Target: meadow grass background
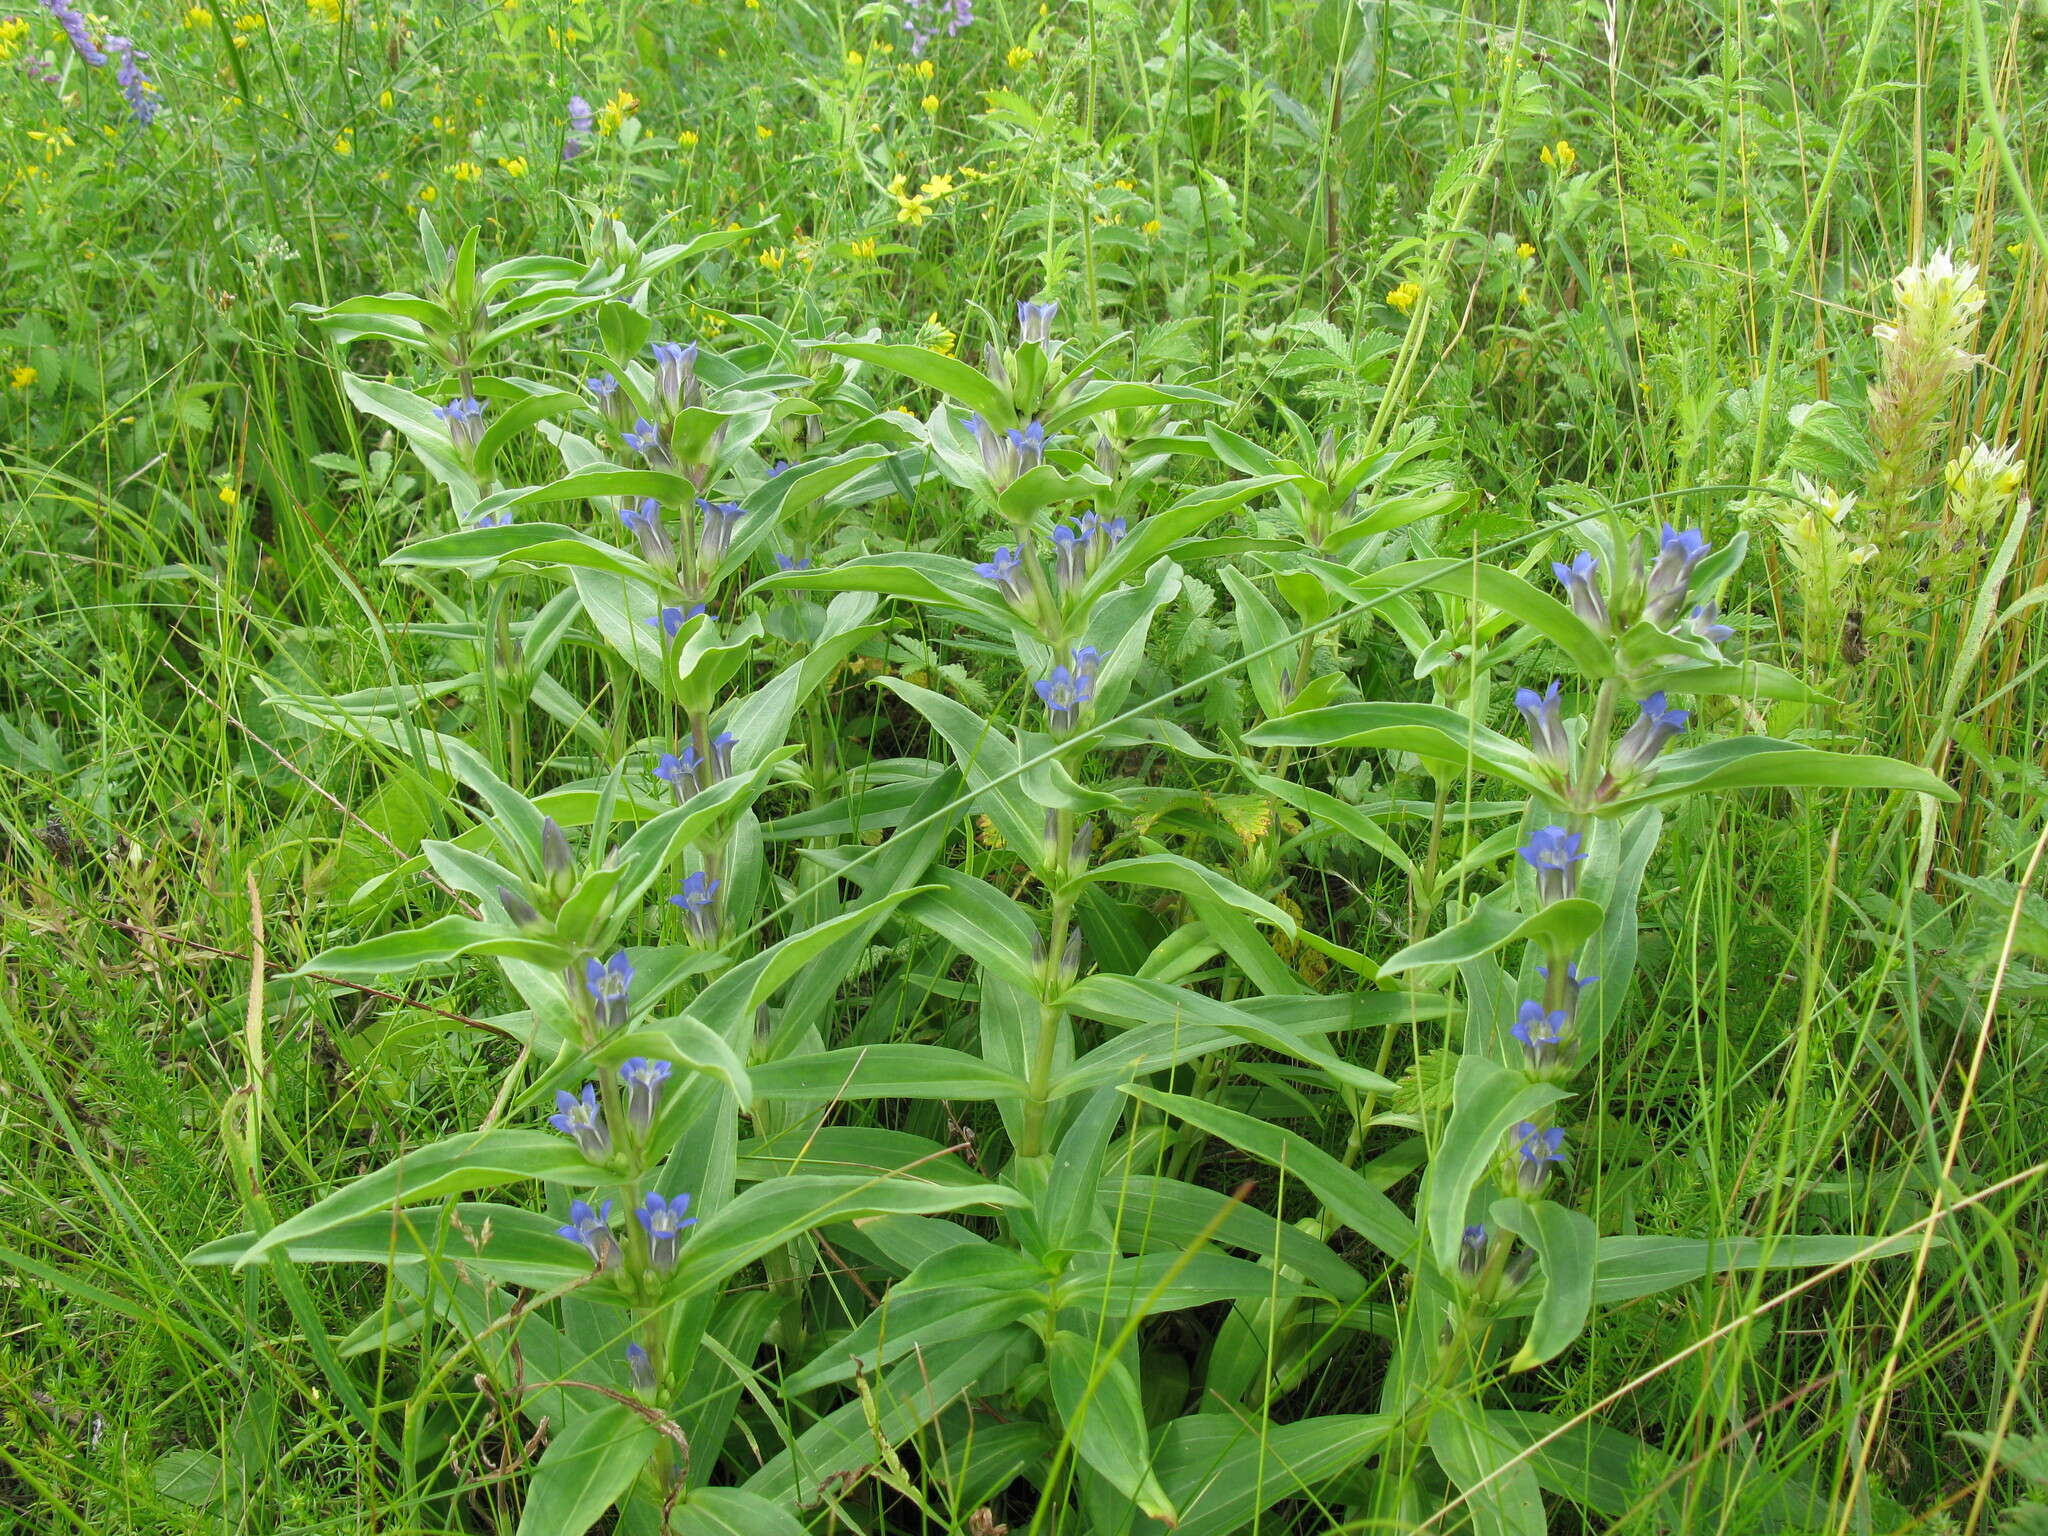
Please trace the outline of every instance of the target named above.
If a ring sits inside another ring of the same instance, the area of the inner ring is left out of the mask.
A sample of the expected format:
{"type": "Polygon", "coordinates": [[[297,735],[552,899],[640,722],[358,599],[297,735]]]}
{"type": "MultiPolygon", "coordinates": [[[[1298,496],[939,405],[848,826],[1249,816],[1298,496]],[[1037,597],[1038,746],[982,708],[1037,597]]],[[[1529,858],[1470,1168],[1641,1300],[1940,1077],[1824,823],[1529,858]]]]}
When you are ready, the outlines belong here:
{"type": "MultiPolygon", "coordinates": [[[[432,647],[396,629],[434,614],[420,586],[378,561],[447,514],[420,468],[340,397],[327,349],[292,306],[420,285],[415,220],[478,225],[494,255],[577,250],[599,211],[642,229],[762,228],[657,289],[676,330],[718,346],[725,311],[966,346],[1003,334],[1015,296],[1056,295],[1077,333],[1134,332],[1135,376],[1173,369],[1241,402],[1224,424],[1256,436],[1279,396],[1340,421],[1433,419],[1483,500],[1469,527],[1479,545],[1524,533],[1545,502],[1589,485],[1615,501],[1723,486],[1708,525],[1785,454],[1793,406],[1827,399],[1860,411],[1892,273],[1944,245],[1980,265],[1988,298],[1975,373],[1944,429],[2048,455],[2048,253],[1997,142],[2041,197],[2048,157],[2048,8],[1983,3],[1691,4],[981,3],[972,25],[913,59],[895,8],[786,1],[135,6],[104,18],[146,52],[162,115],[139,128],[109,72],[84,69],[41,7],[0,29],[0,583],[0,1265],[0,1520],[40,1531],[415,1529],[433,1469],[393,1464],[325,1386],[308,1333],[343,1333],[379,1293],[375,1275],[306,1269],[290,1284],[185,1267],[179,1256],[243,1222],[237,1162],[253,948],[286,967],[361,927],[341,898],[440,823],[442,809],[262,701],[265,678],[334,694],[431,674],[432,647]],[[581,155],[562,157],[572,93],[599,114],[581,155]]],[[[1941,816],[1931,876],[1917,884],[1918,812],[1892,799],[1754,796],[1681,813],[1647,887],[1644,966],[1628,1037],[1603,1058],[1592,1121],[1612,1140],[1604,1210],[1644,1229],[1893,1231],[1954,1202],[2048,1156],[2048,907],[2024,889],[2048,829],[2041,606],[2001,627],[1946,709],[1954,640],[1978,592],[1967,578],[1928,592],[1929,646],[1881,645],[1845,669],[1838,635],[1806,634],[1773,541],[1759,537],[1744,572],[1743,641],[1848,685],[1834,728],[1871,750],[1938,765],[1965,797],[1941,816]]],[[[1604,1413],[1697,1469],[1685,1529],[1750,1529],[1716,1481],[1727,1454],[1829,1492],[1866,1477],[1827,1517],[1836,1530],[2048,1530],[2025,1477],[1997,1471],[1963,1434],[2044,1434],[2040,1183],[2026,1180],[1960,1211],[1927,1261],[1857,1270],[1730,1331],[1604,1413]]],[[[281,988],[260,995],[273,1078],[260,1147],[262,1197],[280,1211],[486,1110],[510,1052],[459,1023],[490,1005],[480,972],[333,1009],[281,988]]],[[[1569,1413],[1741,1317],[1765,1292],[1731,1280],[1622,1310],[1543,1374],[1545,1401],[1569,1413]]],[[[442,1460],[486,1472],[496,1455],[399,1365],[373,1385],[442,1460]]],[[[1408,923],[1400,884],[1383,868],[1332,899],[1343,941],[1383,949],[1408,923]]],[[[1289,1415],[1365,1409],[1374,1387],[1365,1358],[1322,1368],[1286,1401],[1289,1415]]],[[[1229,621],[1228,602],[1175,612],[1164,640],[1193,673],[1229,621]]],[[[974,663],[906,629],[892,665],[970,689],[974,663]]],[[[1365,636],[1344,657],[1370,698],[1411,687],[1400,653],[1365,636]]],[[[2040,529],[2019,550],[2007,598],[2048,582],[2040,529]]],[[[915,506],[885,530],[904,544],[943,536],[915,506]]],[[[481,1475],[473,1529],[515,1494],[481,1475]]],[[[1223,720],[1238,706],[1227,682],[1195,705],[1223,720]]],[[[1427,1092],[1428,1056],[1393,1063],[1427,1092]]]]}

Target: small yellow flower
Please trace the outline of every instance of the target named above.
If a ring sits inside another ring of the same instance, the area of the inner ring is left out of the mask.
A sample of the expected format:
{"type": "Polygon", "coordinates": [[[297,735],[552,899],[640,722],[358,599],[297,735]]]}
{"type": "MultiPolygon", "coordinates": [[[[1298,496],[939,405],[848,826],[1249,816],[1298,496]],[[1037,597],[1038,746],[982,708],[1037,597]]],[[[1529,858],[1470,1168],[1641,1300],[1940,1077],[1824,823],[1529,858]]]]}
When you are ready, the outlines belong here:
{"type": "Polygon", "coordinates": [[[864,56],[857,50],[849,50],[845,56],[845,61],[848,67],[859,70],[864,64],[864,56]]]}
{"type": "Polygon", "coordinates": [[[893,44],[885,41],[874,47],[876,51],[886,56],[894,53],[895,49],[893,44]]]}
{"type": "Polygon", "coordinates": [[[609,134],[615,131],[636,112],[640,100],[631,91],[621,89],[599,109],[597,116],[597,126],[600,133],[609,134]]]}
{"type": "Polygon", "coordinates": [[[939,96],[932,94],[927,94],[920,102],[922,110],[928,115],[936,115],[941,105],[939,96]]]}
{"type": "Polygon", "coordinates": [[[328,24],[338,24],[341,18],[341,7],[340,0],[307,0],[307,9],[310,16],[316,21],[328,24]]]}
{"type": "Polygon", "coordinates": [[[205,7],[196,5],[187,8],[184,13],[183,24],[187,29],[198,30],[211,27],[214,22],[213,13],[205,7]]]}
{"type": "Polygon", "coordinates": [[[779,247],[770,247],[762,250],[758,255],[757,259],[764,268],[771,272],[781,272],[786,261],[786,251],[779,247]]]}
{"type": "Polygon", "coordinates": [[[942,324],[934,310],[928,317],[920,332],[920,340],[943,355],[953,356],[957,341],[957,334],[942,324]]]}
{"type": "Polygon", "coordinates": [[[1409,312],[1422,295],[1422,290],[1419,284],[1412,281],[1405,281],[1386,293],[1386,301],[1390,306],[1405,314],[1409,312]]]}
{"type": "Polygon", "coordinates": [[[380,109],[389,110],[394,104],[394,93],[388,88],[380,92],[378,103],[380,109]]]}
{"type": "Polygon", "coordinates": [[[862,261],[872,261],[877,259],[877,242],[872,236],[852,241],[848,247],[848,256],[852,259],[862,261]]]}
{"type": "Polygon", "coordinates": [[[1554,167],[1563,172],[1569,172],[1577,158],[1576,152],[1567,140],[1559,139],[1554,145],[1546,145],[1540,153],[1539,158],[1542,164],[1554,167]]]}
{"type": "Polygon", "coordinates": [[[2007,254],[2016,258],[2022,255],[2025,249],[2024,242],[2013,242],[2006,247],[2007,254]]]}
{"type": "Polygon", "coordinates": [[[1006,61],[1011,71],[1022,71],[1033,62],[1035,56],[1031,49],[1020,46],[1013,46],[1006,55],[1006,61]]]}
{"type": "Polygon", "coordinates": [[[694,148],[700,143],[700,137],[696,131],[685,129],[678,136],[678,143],[685,148],[694,148]]]}
{"type": "Polygon", "coordinates": [[[10,371],[10,386],[15,390],[27,390],[39,380],[39,371],[29,364],[17,364],[10,371]]]}
{"type": "Polygon", "coordinates": [[[455,163],[451,170],[452,177],[459,183],[470,183],[480,180],[483,174],[482,167],[472,161],[463,160],[455,163]]]}
{"type": "Polygon", "coordinates": [[[755,131],[758,139],[765,141],[774,138],[774,129],[764,124],[757,124],[755,131]]]}
{"type": "Polygon", "coordinates": [[[1673,258],[1681,258],[1687,254],[1687,247],[1684,242],[1674,239],[1668,243],[1668,254],[1673,258]]]}
{"type": "Polygon", "coordinates": [[[419,189],[417,196],[424,203],[432,203],[438,199],[438,190],[433,184],[427,184],[419,189]]]}
{"type": "Polygon", "coordinates": [[[971,181],[983,179],[986,173],[970,165],[964,165],[959,168],[958,174],[964,179],[971,181]]]}
{"type": "Polygon", "coordinates": [[[222,504],[231,508],[239,503],[240,497],[238,489],[232,485],[223,485],[218,491],[218,498],[222,504]]]}
{"type": "Polygon", "coordinates": [[[1154,218],[1147,221],[1140,226],[1143,234],[1149,237],[1155,237],[1161,233],[1163,226],[1161,220],[1154,218]]]}
{"type": "Polygon", "coordinates": [[[1535,247],[1527,241],[1522,241],[1516,247],[1515,254],[1520,259],[1526,261],[1533,257],[1536,253],[1535,247]]]}
{"type": "Polygon", "coordinates": [[[529,169],[528,161],[522,155],[508,158],[499,158],[497,164],[511,178],[523,177],[529,169]]]}
{"type": "Polygon", "coordinates": [[[235,27],[238,32],[251,33],[262,30],[265,25],[264,18],[260,15],[252,13],[244,13],[236,18],[235,27]]]}
{"type": "Polygon", "coordinates": [[[1131,181],[1127,179],[1118,179],[1112,183],[1116,189],[1127,192],[1135,191],[1135,184],[1131,181]]]}
{"type": "Polygon", "coordinates": [[[339,156],[348,156],[353,154],[353,129],[345,129],[334,139],[332,147],[333,153],[339,156]]]}
{"type": "Polygon", "coordinates": [[[1526,286],[1518,289],[1517,298],[1518,304],[1525,307],[1532,303],[1530,290],[1526,286]]]}
{"type": "Polygon", "coordinates": [[[930,81],[935,75],[935,66],[929,58],[918,61],[914,68],[914,72],[920,81],[930,81]]]}
{"type": "Polygon", "coordinates": [[[928,179],[919,190],[919,197],[933,201],[941,199],[955,191],[952,176],[942,173],[928,179]]]}

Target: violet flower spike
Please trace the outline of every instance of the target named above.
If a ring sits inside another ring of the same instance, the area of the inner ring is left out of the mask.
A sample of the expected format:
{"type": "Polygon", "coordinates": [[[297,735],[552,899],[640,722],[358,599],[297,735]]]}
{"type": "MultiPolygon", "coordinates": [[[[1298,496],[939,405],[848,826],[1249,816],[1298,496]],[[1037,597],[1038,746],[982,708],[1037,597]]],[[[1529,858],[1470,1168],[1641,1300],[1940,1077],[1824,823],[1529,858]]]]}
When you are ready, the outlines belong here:
{"type": "Polygon", "coordinates": [[[116,77],[136,123],[143,128],[149,128],[160,111],[160,104],[155,95],[155,87],[140,67],[151,55],[137,49],[128,38],[117,36],[107,38],[107,49],[120,57],[116,77]]]}
{"type": "Polygon", "coordinates": [[[94,45],[87,22],[78,10],[67,0],[42,0],[43,5],[64,31],[74,49],[84,63],[93,68],[103,67],[108,61],[107,55],[94,45]]]}
{"type": "Polygon", "coordinates": [[[610,1156],[612,1145],[610,1135],[598,1100],[595,1084],[585,1083],[580,1097],[565,1090],[557,1090],[557,1113],[549,1117],[549,1124],[555,1130],[573,1139],[586,1157],[595,1162],[601,1162],[610,1156]]]}
{"type": "Polygon", "coordinates": [[[1548,825],[1532,833],[1528,842],[1517,850],[1520,856],[1536,873],[1540,901],[1546,904],[1574,895],[1578,876],[1576,865],[1585,858],[1582,835],[1555,825],[1548,825]]]}

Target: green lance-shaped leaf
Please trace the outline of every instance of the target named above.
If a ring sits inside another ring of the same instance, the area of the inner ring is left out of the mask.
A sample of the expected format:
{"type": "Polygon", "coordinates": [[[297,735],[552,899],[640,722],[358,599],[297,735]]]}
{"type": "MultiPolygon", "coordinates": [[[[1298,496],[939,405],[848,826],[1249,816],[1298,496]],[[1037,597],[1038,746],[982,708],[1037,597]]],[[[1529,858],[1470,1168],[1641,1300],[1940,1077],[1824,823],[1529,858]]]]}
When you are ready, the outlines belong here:
{"type": "Polygon", "coordinates": [[[553,941],[514,934],[505,926],[450,914],[418,928],[404,930],[324,951],[288,975],[287,979],[315,975],[349,979],[367,979],[409,972],[424,965],[442,963],[470,954],[500,956],[558,968],[572,959],[570,952],[553,941]]]}
{"type": "Polygon", "coordinates": [[[608,1176],[561,1136],[530,1130],[493,1130],[461,1134],[402,1155],[378,1170],[348,1184],[262,1235],[238,1260],[237,1269],[270,1252],[357,1218],[401,1206],[528,1180],[550,1180],[584,1188],[601,1182],[608,1176]]]}
{"type": "Polygon", "coordinates": [[[579,1536],[597,1522],[634,1483],[661,1437],[647,1410],[609,1399],[579,1412],[550,1443],[527,1488],[516,1536],[579,1536]]]}
{"type": "Polygon", "coordinates": [[[474,477],[455,449],[444,424],[433,415],[433,408],[426,400],[396,385],[368,379],[343,371],[340,376],[344,392],[356,408],[398,429],[433,477],[449,491],[451,505],[457,517],[466,521],[478,503],[480,492],[474,477]]]}
{"type": "Polygon", "coordinates": [[[1592,1306],[1599,1241],[1594,1223],[1588,1215],[1548,1200],[1532,1202],[1512,1198],[1495,1202],[1491,1214],[1495,1226],[1522,1239],[1538,1254],[1542,1284],[1528,1337],[1510,1365],[1511,1371],[1527,1370],[1557,1356],[1576,1339],[1586,1324],[1592,1306]]]}
{"type": "Polygon", "coordinates": [[[1481,1057],[1466,1055],[1459,1061],[1453,1088],[1453,1110],[1425,1177],[1421,1202],[1435,1259],[1442,1273],[1453,1273],[1472,1191],[1502,1157],[1503,1141],[1512,1125],[1532,1118],[1537,1111],[1567,1096],[1566,1090],[1548,1083],[1531,1083],[1522,1076],[1481,1057]]]}
{"type": "MultiPolygon", "coordinates": [[[[557,1219],[541,1212],[493,1202],[460,1202],[454,1205],[379,1209],[286,1241],[282,1250],[292,1261],[304,1263],[358,1263],[452,1271],[458,1266],[470,1274],[536,1290],[554,1290],[587,1279],[592,1271],[587,1252],[559,1236],[557,1219]]],[[[196,1267],[241,1265],[266,1234],[247,1231],[211,1241],[190,1254],[185,1261],[196,1267]]]]}
{"type": "Polygon", "coordinates": [[[999,727],[947,696],[889,676],[875,681],[915,707],[947,742],[975,794],[975,805],[989,815],[1009,849],[1035,868],[1044,864],[1042,809],[1032,804],[1014,776],[1021,757],[1015,742],[999,727]]]}
{"type": "Polygon", "coordinates": [[[1233,510],[1284,481],[1286,476],[1261,475],[1194,490],[1165,508],[1139,519],[1085,585],[1076,605],[1083,612],[1099,596],[1150,569],[1157,559],[1177,549],[1182,541],[1215,518],[1233,510]]]}
{"type": "Polygon", "coordinates": [[[1470,1399],[1446,1397],[1432,1413],[1428,1427],[1430,1448],[1445,1471],[1464,1496],[1455,1515],[1441,1523],[1444,1529],[1468,1528],[1477,1536],[1545,1536],[1548,1529],[1540,1486],[1530,1465],[1514,1460],[1521,1446],[1493,1426],[1470,1399]]]}
{"type": "Polygon", "coordinates": [[[1280,1425],[1259,1417],[1250,1421],[1225,1413],[1201,1413],[1173,1420],[1160,1434],[1153,1469],[1181,1512],[1174,1536],[1235,1536],[1279,1500],[1309,1495],[1322,1485],[1358,1467],[1375,1454],[1396,1422],[1385,1414],[1326,1416],[1280,1425]]]}
{"type": "Polygon", "coordinates": [[[752,1066],[749,1072],[757,1100],[795,1100],[819,1103],[884,1098],[940,1099],[974,1101],[1020,1097],[1026,1088],[1022,1080],[965,1052],[920,1043],[884,1042],[797,1055],[752,1066]]]}
{"type": "Polygon", "coordinates": [[[905,905],[905,913],[931,929],[981,966],[999,972],[1026,989],[1036,991],[1040,980],[1031,955],[1038,930],[1024,907],[987,882],[941,866],[928,872],[928,883],[937,888],[905,905]]]}
{"type": "Polygon", "coordinates": [[[937,553],[909,552],[862,556],[833,565],[766,576],[753,584],[749,591],[762,592],[785,589],[824,591],[865,591],[908,598],[920,603],[976,615],[997,632],[1006,632],[1015,616],[996,596],[994,586],[974,573],[970,561],[937,553]]]}
{"type": "Polygon", "coordinates": [[[1136,1382],[1121,1360],[1106,1352],[1106,1346],[1074,1332],[1061,1329],[1051,1340],[1046,1361],[1051,1392],[1065,1431],[1079,1457],[1148,1515],[1171,1523],[1177,1520],[1177,1509],[1152,1471],[1147,1427],[1136,1382]]]}
{"type": "Polygon", "coordinates": [[[1404,1263],[1413,1262],[1416,1243],[1415,1227],[1397,1206],[1360,1174],[1304,1138],[1277,1125],[1201,1099],[1129,1085],[1123,1091],[1223,1140],[1237,1151],[1263,1161],[1306,1186],[1335,1217],[1391,1258],[1404,1263]]]}
{"type": "Polygon", "coordinates": [[[1208,406],[1227,406],[1230,402],[1216,394],[1194,387],[1129,381],[1094,380],[1066,396],[1042,418],[1049,433],[1056,433],[1091,416],[1118,409],[1176,404],[1208,406]]]}
{"type": "Polygon", "coordinates": [[[1402,949],[1381,964],[1379,974],[1384,977],[1429,966],[1467,963],[1514,943],[1525,941],[1544,943],[1562,951],[1574,952],[1601,927],[1605,914],[1598,903],[1579,897],[1564,898],[1526,916],[1518,909],[1512,892],[1500,892],[1482,901],[1469,916],[1436,934],[1402,949]]]}
{"type": "Polygon", "coordinates": [[[1059,999],[1060,1006],[1082,1016],[1120,1024],[1205,1026],[1318,1067],[1334,1079],[1362,1092],[1389,1093],[1396,1087],[1381,1075],[1348,1062],[1320,1044],[1318,1032],[1290,1030],[1249,1010],[1182,988],[1141,978],[1099,974],[1082,978],[1059,999]]]}
{"type": "Polygon", "coordinates": [[[1657,803],[1707,791],[1747,788],[1821,788],[1889,790],[1923,794],[1951,803],[1960,798],[1952,787],[1928,771],[1886,757],[1822,751],[1766,737],[1749,736],[1716,741],[1673,753],[1660,760],[1654,775],[1641,787],[1620,796],[1614,804],[1616,810],[1657,803]]]}
{"type": "Polygon", "coordinates": [[[757,1495],[733,1487],[704,1487],[689,1491],[671,1515],[669,1529],[677,1536],[805,1536],[805,1527],[790,1511],[757,1495]]]}
{"type": "Polygon", "coordinates": [[[1018,421],[1006,391],[965,361],[930,349],[906,345],[857,342],[816,342],[816,349],[850,357],[888,370],[935,389],[982,415],[994,429],[1015,427],[1018,421]]]}
{"type": "Polygon", "coordinates": [[[1780,1269],[1817,1268],[1889,1257],[1914,1251],[1923,1240],[1917,1232],[1885,1238],[1843,1235],[1787,1235],[1763,1238],[1745,1237],[1697,1238],[1654,1236],[1617,1236],[1600,1238],[1594,1296],[1603,1305],[1643,1297],[1722,1274],[1780,1269]]]}
{"type": "Polygon", "coordinates": [[[1456,767],[1469,767],[1493,773],[1535,794],[1550,794],[1533,755],[1518,743],[1443,706],[1417,703],[1355,703],[1310,710],[1263,723],[1246,734],[1246,744],[1257,747],[1368,747],[1407,752],[1456,767]]]}

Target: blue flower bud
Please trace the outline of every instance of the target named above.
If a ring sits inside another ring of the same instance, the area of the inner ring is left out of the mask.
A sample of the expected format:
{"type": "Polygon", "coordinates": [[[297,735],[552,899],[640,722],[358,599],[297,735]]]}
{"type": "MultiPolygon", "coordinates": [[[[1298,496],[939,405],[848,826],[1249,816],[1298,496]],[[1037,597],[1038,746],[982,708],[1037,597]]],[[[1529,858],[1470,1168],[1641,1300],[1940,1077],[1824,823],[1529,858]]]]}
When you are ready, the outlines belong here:
{"type": "Polygon", "coordinates": [[[1510,1133],[1514,1140],[1514,1174],[1517,1186],[1523,1194],[1531,1196],[1541,1192],[1549,1177],[1551,1165],[1562,1163],[1565,1133],[1561,1127],[1541,1128],[1525,1120],[1512,1127],[1510,1133]]]}
{"type": "Polygon", "coordinates": [[[666,526],[661,505],[657,499],[650,497],[623,505],[618,514],[623,525],[634,533],[638,541],[643,558],[656,567],[665,570],[673,569],[676,561],[676,549],[666,526]]]}
{"type": "Polygon", "coordinates": [[[612,373],[608,372],[584,381],[601,416],[613,427],[622,431],[633,421],[633,403],[612,373]]]}
{"type": "Polygon", "coordinates": [[[675,606],[665,606],[658,615],[644,620],[649,626],[659,628],[667,638],[673,640],[687,621],[707,613],[706,604],[699,603],[686,608],[675,606]]]}
{"type": "Polygon", "coordinates": [[[661,1088],[674,1070],[669,1061],[635,1056],[622,1063],[618,1070],[619,1079],[627,1090],[627,1114],[629,1120],[643,1135],[652,1124],[659,1104],[661,1088]]]}
{"type": "Polygon", "coordinates": [[[715,502],[699,497],[697,504],[703,515],[698,551],[698,558],[703,571],[707,576],[722,561],[730,546],[736,524],[745,510],[737,501],[715,502]]]}
{"type": "Polygon", "coordinates": [[[1560,772],[1568,770],[1571,758],[1571,746],[1562,724],[1560,698],[1560,680],[1553,679],[1541,695],[1528,688],[1517,689],[1515,703],[1528,725],[1532,749],[1544,765],[1560,772]]]}
{"type": "Polygon", "coordinates": [[[482,403],[473,396],[461,396],[444,406],[433,407],[433,414],[442,421],[457,452],[466,460],[472,459],[484,433],[482,403]]]}
{"type": "Polygon", "coordinates": [[[1689,718],[1689,711],[1667,708],[1666,695],[1660,691],[1639,702],[1639,716],[1616,746],[1611,760],[1610,775],[1616,781],[1624,780],[1647,769],[1672,738],[1682,730],[1689,718]]]}
{"type": "Polygon", "coordinates": [[[594,1003],[596,1021],[602,1028],[615,1029],[625,1026],[630,1015],[630,989],[635,973],[626,951],[622,950],[603,964],[595,958],[587,959],[585,969],[585,988],[594,1003]]]}
{"type": "Polygon", "coordinates": [[[1607,607],[1597,577],[1598,559],[1590,553],[1582,551],[1570,563],[1552,562],[1553,573],[1565,589],[1568,601],[1575,614],[1604,636],[1608,632],[1609,622],[1607,607]]]}
{"type": "Polygon", "coordinates": [[[1565,1039],[1571,1023],[1571,1015],[1563,1009],[1547,1011],[1537,1000],[1525,1000],[1521,1005],[1516,1022],[1511,1028],[1512,1035],[1523,1047],[1527,1065],[1533,1073],[1543,1075],[1564,1064],[1566,1059],[1565,1039]]]}
{"type": "Polygon", "coordinates": [[[1667,523],[1662,526],[1659,555],[1647,578],[1644,617],[1654,624],[1665,624],[1679,612],[1684,603],[1694,569],[1713,547],[1697,529],[1675,530],[1667,523]]]}
{"type": "Polygon", "coordinates": [[[674,1267],[679,1231],[695,1223],[695,1218],[686,1215],[691,1201],[689,1194],[679,1194],[666,1202],[658,1193],[650,1192],[634,1213],[647,1235],[650,1259],[655,1269],[664,1272],[674,1267]]]}
{"type": "Polygon", "coordinates": [[[652,343],[651,351],[656,361],[656,385],[658,394],[664,406],[671,413],[701,405],[702,389],[696,375],[697,344],[652,343]]]}
{"type": "Polygon", "coordinates": [[[632,1382],[636,1391],[645,1394],[652,1393],[657,1385],[651,1359],[646,1349],[637,1342],[627,1344],[625,1354],[632,1382]]]}
{"type": "Polygon", "coordinates": [[[571,1202],[570,1223],[556,1229],[561,1237],[580,1244],[590,1255],[597,1270],[602,1273],[619,1265],[621,1254],[610,1225],[615,1202],[604,1200],[601,1210],[595,1209],[586,1201],[578,1199],[571,1202]]]}
{"type": "Polygon", "coordinates": [[[1032,303],[1019,301],[1017,307],[1020,344],[1045,344],[1052,340],[1051,327],[1059,307],[1057,302],[1032,303]]]}
{"type": "Polygon", "coordinates": [[[1003,545],[995,550],[990,560],[974,567],[975,574],[996,584],[1002,591],[1006,600],[1022,614],[1030,615],[1035,606],[1022,558],[1022,545],[1015,549],[1003,545]]]}
{"type": "Polygon", "coordinates": [[[632,430],[622,431],[622,439],[628,447],[641,454],[650,468],[671,473],[677,465],[669,446],[667,429],[656,425],[642,416],[635,420],[632,430]]]}
{"type": "Polygon", "coordinates": [[[682,910],[690,935],[701,941],[708,942],[716,938],[719,926],[717,894],[722,882],[709,877],[702,872],[694,872],[686,878],[680,891],[670,897],[668,901],[682,910]]]}
{"type": "Polygon", "coordinates": [[[1056,739],[1065,738],[1080,726],[1082,713],[1094,697],[1094,678],[1088,673],[1076,673],[1063,664],[1054,668],[1050,677],[1036,682],[1034,688],[1048,712],[1048,728],[1056,739]]]}

